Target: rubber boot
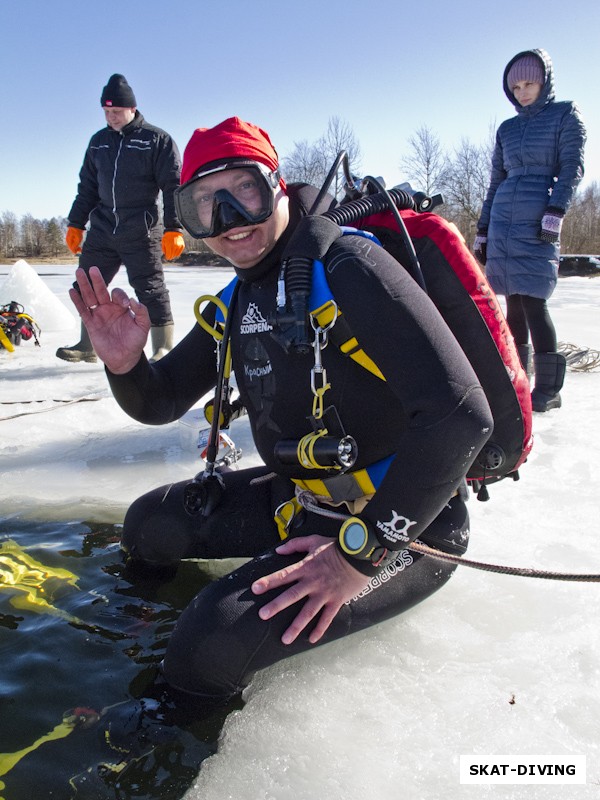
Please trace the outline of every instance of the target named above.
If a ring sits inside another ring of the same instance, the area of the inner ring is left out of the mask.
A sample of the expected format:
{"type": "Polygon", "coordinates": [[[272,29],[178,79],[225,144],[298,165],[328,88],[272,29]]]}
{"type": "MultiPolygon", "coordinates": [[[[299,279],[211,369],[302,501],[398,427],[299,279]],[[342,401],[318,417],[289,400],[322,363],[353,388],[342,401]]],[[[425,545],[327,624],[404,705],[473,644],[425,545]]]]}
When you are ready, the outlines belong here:
{"type": "Polygon", "coordinates": [[[92,345],[86,328],[82,322],[81,326],[80,341],[70,347],[61,347],[57,349],[56,356],[61,359],[70,362],[78,362],[82,361],[92,363],[97,362],[97,357],[92,345]]]}
{"type": "Polygon", "coordinates": [[[527,375],[530,379],[533,373],[532,366],[532,353],[530,344],[517,344],[516,347],[519,357],[521,364],[527,375]]]}
{"type": "Polygon", "coordinates": [[[533,411],[544,412],[561,407],[561,398],[559,392],[563,385],[566,371],[566,360],[563,353],[551,352],[549,353],[535,353],[533,357],[534,364],[535,384],[531,397],[533,411]]]}
{"type": "Polygon", "coordinates": [[[151,327],[151,340],[153,353],[149,361],[153,363],[159,360],[170,351],[173,347],[174,327],[174,323],[169,323],[163,326],[155,326],[151,327]]]}

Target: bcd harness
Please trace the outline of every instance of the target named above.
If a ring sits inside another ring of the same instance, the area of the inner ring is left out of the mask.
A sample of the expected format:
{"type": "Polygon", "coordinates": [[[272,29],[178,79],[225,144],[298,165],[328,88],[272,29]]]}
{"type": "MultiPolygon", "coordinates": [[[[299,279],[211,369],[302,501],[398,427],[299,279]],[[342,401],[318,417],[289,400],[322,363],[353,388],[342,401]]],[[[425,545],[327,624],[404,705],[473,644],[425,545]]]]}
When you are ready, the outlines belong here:
{"type": "MultiPolygon", "coordinates": [[[[311,387],[314,397],[312,420],[315,430],[293,444],[295,462],[308,469],[322,469],[334,473],[323,479],[292,479],[298,491],[308,491],[327,504],[336,506],[344,503],[352,513],[359,513],[378,488],[395,456],[392,454],[363,469],[350,471],[356,457],[356,451],[349,454],[347,462],[322,464],[316,451],[317,444],[330,434],[339,434],[341,441],[353,438],[345,435],[334,408],[325,409],[323,401],[325,393],[330,386],[320,359],[321,350],[331,341],[343,355],[350,358],[384,382],[386,378],[373,360],[366,354],[353,334],[335,300],[327,282],[323,262],[315,259],[312,270],[312,282],[308,305],[311,323],[314,333],[315,364],[311,371],[311,387]]],[[[218,297],[202,296],[195,303],[196,318],[203,328],[213,335],[220,351],[219,360],[224,358],[227,365],[224,389],[221,393],[226,406],[219,415],[222,423],[232,418],[227,409],[231,355],[223,353],[223,331],[238,280],[234,278],[222,291],[218,297]],[[205,301],[216,302],[217,308],[214,330],[199,314],[200,304],[205,301]]],[[[287,538],[290,525],[302,507],[296,496],[279,506],[274,516],[281,540],[287,538]]],[[[345,226],[341,228],[343,235],[355,234],[365,237],[379,245],[379,239],[370,233],[345,226]]],[[[213,422],[214,402],[209,402],[207,420],[213,422]]]]}
{"type": "MultiPolygon", "coordinates": [[[[310,374],[313,397],[312,432],[298,440],[283,440],[276,444],[275,456],[285,464],[299,464],[307,469],[323,469],[329,474],[324,479],[295,479],[296,497],[279,507],[275,517],[281,538],[286,538],[291,523],[300,506],[297,495],[309,491],[317,500],[333,505],[344,502],[353,514],[359,513],[383,480],[394,454],[362,470],[350,471],[356,459],[356,443],[343,429],[335,408],[324,408],[323,397],[329,386],[319,355],[328,342],[381,380],[386,380],[377,365],[365,353],[351,331],[328,286],[322,261],[330,246],[340,234],[357,234],[381,245],[380,236],[385,236],[384,247],[430,296],[474,368],[490,404],[494,418],[494,434],[474,461],[466,477],[480,500],[488,499],[486,484],[509,475],[518,480],[518,469],[531,449],[531,407],[528,384],[498,302],[459,234],[442,217],[419,210],[404,193],[395,189],[388,193],[398,209],[405,209],[406,217],[391,213],[381,194],[362,197],[315,216],[302,221],[317,225],[314,235],[311,227],[305,227],[282,263],[277,292],[277,316],[272,320],[275,338],[287,349],[308,353],[313,347],[315,362],[310,374]],[[426,261],[419,263],[415,248],[417,242],[426,261]],[[394,236],[403,240],[398,255],[394,236]],[[361,228],[376,228],[378,237],[361,228]],[[360,228],[346,226],[358,221],[360,228]]],[[[239,284],[236,277],[215,300],[218,306],[214,330],[226,330],[231,325],[234,292],[239,284]]],[[[224,392],[217,382],[220,414],[213,418],[213,424],[228,415],[229,384],[224,392]]],[[[216,336],[196,309],[197,322],[216,337],[218,352],[229,338],[218,331],[216,336]]],[[[199,484],[215,469],[208,469],[193,480],[199,484]]],[[[219,359],[230,363],[230,355],[219,359]]]]}

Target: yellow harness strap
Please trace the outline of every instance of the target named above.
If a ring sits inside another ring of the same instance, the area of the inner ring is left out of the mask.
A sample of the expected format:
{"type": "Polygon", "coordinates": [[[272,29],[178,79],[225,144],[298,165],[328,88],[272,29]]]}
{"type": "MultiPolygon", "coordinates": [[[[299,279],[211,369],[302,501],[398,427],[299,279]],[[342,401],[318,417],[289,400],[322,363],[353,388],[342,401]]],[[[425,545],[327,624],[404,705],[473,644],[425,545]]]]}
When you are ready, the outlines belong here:
{"type": "Polygon", "coordinates": [[[325,480],[317,479],[293,479],[294,483],[301,489],[309,491],[316,495],[330,499],[334,504],[344,502],[356,500],[361,497],[374,495],[376,489],[366,469],[362,469],[354,472],[334,476],[325,480]]]}
{"type": "Polygon", "coordinates": [[[362,349],[357,340],[352,334],[336,304],[329,299],[322,306],[310,312],[320,327],[326,329],[332,322],[337,311],[336,323],[329,331],[328,336],[344,355],[348,356],[377,377],[385,381],[385,377],[378,367],[362,349]]]}
{"type": "Polygon", "coordinates": [[[274,518],[281,541],[287,539],[289,535],[289,528],[294,518],[302,507],[295,496],[289,500],[284,502],[279,505],[275,512],[274,518]]]}
{"type": "MultiPolygon", "coordinates": [[[[304,480],[298,479],[292,479],[298,490],[306,490],[321,498],[323,502],[335,506],[345,503],[351,514],[360,513],[376,491],[366,469],[362,469],[352,473],[334,476],[325,480],[315,479],[304,480]]],[[[294,518],[302,507],[297,498],[294,497],[278,506],[274,518],[280,538],[284,541],[289,535],[289,529],[294,518]]]]}

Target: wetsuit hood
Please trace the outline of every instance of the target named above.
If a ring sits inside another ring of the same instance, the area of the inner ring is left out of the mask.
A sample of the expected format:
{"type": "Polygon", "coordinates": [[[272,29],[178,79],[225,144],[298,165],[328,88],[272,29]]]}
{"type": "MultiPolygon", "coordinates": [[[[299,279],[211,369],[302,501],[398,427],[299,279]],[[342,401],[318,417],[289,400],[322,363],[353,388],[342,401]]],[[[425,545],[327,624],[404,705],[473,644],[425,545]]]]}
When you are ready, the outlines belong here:
{"type": "Polygon", "coordinates": [[[518,113],[536,113],[543,109],[546,105],[555,99],[554,79],[552,62],[548,53],[544,50],[539,48],[518,52],[508,63],[504,71],[503,78],[503,86],[505,94],[518,113]],[[529,106],[523,107],[518,101],[508,85],[507,78],[509,72],[512,66],[519,60],[526,56],[533,56],[539,60],[544,73],[544,82],[539,96],[535,102],[529,106]]]}

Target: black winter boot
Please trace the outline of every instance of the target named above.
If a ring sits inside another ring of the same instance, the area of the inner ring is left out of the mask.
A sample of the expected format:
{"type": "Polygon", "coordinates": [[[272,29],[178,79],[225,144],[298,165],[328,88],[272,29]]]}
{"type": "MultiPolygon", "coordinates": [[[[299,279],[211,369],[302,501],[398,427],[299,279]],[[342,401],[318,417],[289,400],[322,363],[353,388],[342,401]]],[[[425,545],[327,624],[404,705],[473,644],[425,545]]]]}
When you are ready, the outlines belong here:
{"type": "Polygon", "coordinates": [[[169,323],[163,326],[151,326],[151,340],[153,353],[149,361],[153,363],[159,360],[170,351],[173,347],[174,327],[174,323],[169,323]]]}
{"type": "Polygon", "coordinates": [[[531,348],[530,344],[517,344],[516,347],[519,357],[521,363],[528,377],[531,378],[533,372],[532,367],[532,355],[531,348]]]}
{"type": "Polygon", "coordinates": [[[61,347],[57,349],[56,356],[61,359],[70,362],[78,362],[82,361],[92,363],[97,362],[97,357],[92,346],[89,335],[86,329],[82,322],[81,326],[80,341],[70,347],[61,347]]]}
{"type": "Polygon", "coordinates": [[[566,371],[566,360],[563,353],[551,352],[549,353],[536,353],[533,358],[534,362],[535,385],[531,395],[533,411],[542,412],[561,407],[561,398],[559,392],[563,385],[566,371]]]}

